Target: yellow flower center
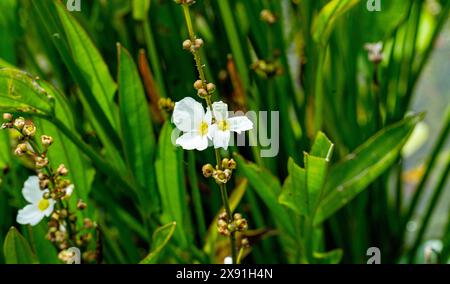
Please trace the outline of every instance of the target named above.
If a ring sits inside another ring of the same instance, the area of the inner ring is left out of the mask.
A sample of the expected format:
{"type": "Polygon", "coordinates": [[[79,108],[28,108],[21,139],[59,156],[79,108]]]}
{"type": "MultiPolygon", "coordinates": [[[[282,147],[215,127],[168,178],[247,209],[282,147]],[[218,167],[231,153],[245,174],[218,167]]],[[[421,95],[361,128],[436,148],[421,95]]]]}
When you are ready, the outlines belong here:
{"type": "Polygon", "coordinates": [[[208,131],[208,124],[206,122],[202,121],[199,128],[200,135],[203,136],[207,135],[208,131]]]}
{"type": "Polygon", "coordinates": [[[41,199],[38,204],[38,207],[40,211],[44,211],[50,206],[50,202],[46,199],[41,199]]]}
{"type": "Polygon", "coordinates": [[[230,128],[229,124],[227,120],[223,120],[219,121],[217,125],[218,129],[222,131],[226,131],[230,129],[230,128]]]}

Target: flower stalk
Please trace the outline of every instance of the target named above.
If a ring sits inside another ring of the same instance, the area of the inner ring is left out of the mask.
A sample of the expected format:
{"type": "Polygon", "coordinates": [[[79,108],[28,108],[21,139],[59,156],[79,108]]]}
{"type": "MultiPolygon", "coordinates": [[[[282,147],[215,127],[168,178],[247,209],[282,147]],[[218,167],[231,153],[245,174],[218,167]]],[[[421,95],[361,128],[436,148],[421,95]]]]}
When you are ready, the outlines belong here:
{"type": "MultiPolygon", "coordinates": [[[[197,38],[194,31],[192,19],[190,13],[189,7],[193,2],[182,0],[178,2],[182,7],[189,35],[189,39],[183,43],[183,47],[188,50],[193,54],[199,77],[199,82],[197,81],[194,85],[198,90],[198,94],[204,99],[211,114],[211,122],[216,123],[216,118],[211,97],[213,92],[214,92],[215,86],[207,81],[207,80],[199,51],[203,44],[203,40],[197,38]]],[[[223,206],[227,215],[227,219],[226,223],[229,225],[233,224],[233,217],[231,208],[229,203],[226,182],[218,182],[223,206]]],[[[231,230],[229,236],[232,261],[233,265],[237,263],[236,232],[235,230],[231,230]]],[[[223,171],[221,154],[219,148],[215,148],[216,167],[217,171],[223,171]]]]}

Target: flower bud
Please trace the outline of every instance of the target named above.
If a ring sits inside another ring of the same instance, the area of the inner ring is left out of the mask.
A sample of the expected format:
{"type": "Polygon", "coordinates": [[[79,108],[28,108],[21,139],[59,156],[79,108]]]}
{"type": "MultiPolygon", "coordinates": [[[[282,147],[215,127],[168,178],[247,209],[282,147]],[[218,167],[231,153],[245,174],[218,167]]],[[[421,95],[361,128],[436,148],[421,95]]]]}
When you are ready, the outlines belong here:
{"type": "Polygon", "coordinates": [[[233,217],[234,217],[234,220],[239,220],[243,219],[242,214],[238,213],[235,213],[233,217]]]}
{"type": "Polygon", "coordinates": [[[205,178],[207,178],[211,177],[214,171],[214,169],[212,165],[211,164],[207,164],[202,167],[202,172],[205,178]]]}
{"type": "Polygon", "coordinates": [[[83,220],[83,224],[84,228],[89,229],[93,228],[94,226],[94,224],[92,220],[88,218],[86,218],[83,220]]]}
{"type": "Polygon", "coordinates": [[[44,147],[48,147],[52,145],[53,141],[53,138],[50,136],[46,135],[42,135],[41,138],[41,142],[44,147]]]}
{"type": "Polygon", "coordinates": [[[219,215],[219,219],[226,220],[228,219],[228,216],[226,211],[224,211],[219,215]]]}
{"type": "Polygon", "coordinates": [[[50,183],[50,180],[48,179],[42,179],[44,180],[40,180],[39,183],[40,189],[43,190],[47,189],[50,183]]]}
{"type": "Polygon", "coordinates": [[[36,167],[37,169],[41,169],[45,167],[49,164],[49,162],[48,158],[39,156],[37,157],[36,157],[35,161],[36,167]]]}
{"type": "Polygon", "coordinates": [[[194,87],[196,90],[199,90],[203,88],[203,82],[201,80],[197,80],[196,82],[195,80],[194,87]]]}
{"type": "Polygon", "coordinates": [[[50,199],[50,193],[49,192],[45,192],[43,196],[44,199],[50,199]]]}
{"type": "Polygon", "coordinates": [[[216,88],[215,84],[211,83],[208,83],[207,86],[207,90],[209,94],[210,92],[210,94],[214,92],[216,89],[216,88]]]}
{"type": "Polygon", "coordinates": [[[3,120],[7,122],[9,122],[13,120],[13,115],[10,113],[4,113],[3,116],[3,120]]]}
{"type": "Polygon", "coordinates": [[[198,90],[197,95],[202,98],[204,98],[208,96],[208,92],[204,89],[202,88],[198,90]]]}
{"type": "Polygon", "coordinates": [[[249,240],[247,238],[243,238],[241,241],[241,246],[244,248],[249,248],[250,246],[249,240]]]}
{"type": "Polygon", "coordinates": [[[242,231],[246,231],[248,228],[248,224],[247,220],[242,218],[243,219],[240,219],[235,221],[235,225],[237,229],[237,230],[242,231]]]}
{"type": "Polygon", "coordinates": [[[77,209],[82,210],[86,209],[87,208],[87,204],[85,203],[80,199],[79,201],[78,199],[77,205],[77,209]]]}
{"type": "Polygon", "coordinates": [[[35,135],[36,131],[36,127],[32,121],[26,121],[23,127],[22,132],[25,136],[32,137],[35,135]]]}
{"type": "Polygon", "coordinates": [[[22,130],[25,125],[25,121],[26,122],[24,118],[22,117],[20,117],[16,119],[15,118],[14,125],[17,129],[22,130]]]}
{"type": "Polygon", "coordinates": [[[225,184],[230,180],[231,176],[231,171],[228,169],[224,169],[226,170],[215,170],[213,174],[213,178],[215,179],[216,183],[221,184],[225,184]]]}
{"type": "Polygon", "coordinates": [[[263,21],[271,25],[275,23],[276,23],[276,18],[274,14],[269,10],[265,9],[261,11],[260,16],[263,21]]]}
{"type": "Polygon", "coordinates": [[[191,40],[188,39],[184,41],[182,45],[184,50],[190,50],[192,46],[192,44],[191,40]]]}
{"type": "Polygon", "coordinates": [[[64,166],[66,165],[62,164],[57,168],[57,174],[63,176],[67,176],[68,174],[68,169],[64,166]]]}
{"type": "Polygon", "coordinates": [[[14,152],[15,154],[15,155],[19,156],[23,156],[25,153],[26,155],[26,153],[28,149],[27,144],[23,143],[19,144],[16,148],[14,152]]]}
{"type": "Polygon", "coordinates": [[[203,47],[204,43],[204,41],[200,38],[196,39],[195,38],[194,45],[195,49],[198,50],[203,47]]]}

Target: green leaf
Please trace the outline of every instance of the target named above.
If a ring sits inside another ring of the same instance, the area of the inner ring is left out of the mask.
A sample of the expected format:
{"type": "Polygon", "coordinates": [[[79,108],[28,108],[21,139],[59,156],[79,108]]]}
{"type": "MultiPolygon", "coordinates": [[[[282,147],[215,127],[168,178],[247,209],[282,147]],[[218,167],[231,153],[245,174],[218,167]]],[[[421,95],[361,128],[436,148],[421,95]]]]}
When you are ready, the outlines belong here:
{"type": "Polygon", "coordinates": [[[309,212],[311,217],[314,213],[318,203],[322,194],[323,188],[328,167],[328,163],[326,159],[313,156],[306,154],[305,155],[306,184],[307,189],[309,198],[309,212]]]}
{"type": "Polygon", "coordinates": [[[54,98],[45,89],[41,87],[37,80],[27,73],[19,70],[9,68],[0,69],[0,112],[10,112],[19,111],[34,114],[42,114],[49,115],[53,113],[54,105],[54,98]]]}
{"type": "Polygon", "coordinates": [[[305,216],[308,216],[309,212],[309,202],[307,189],[306,184],[306,174],[304,169],[295,164],[294,160],[291,158],[289,158],[288,163],[288,169],[289,175],[286,180],[284,184],[280,195],[278,200],[282,204],[293,210],[298,214],[305,216]]]}
{"type": "Polygon", "coordinates": [[[133,18],[138,21],[142,21],[146,20],[147,15],[150,7],[151,1],[149,0],[133,0],[132,5],[133,3],[133,18]]]}
{"type": "Polygon", "coordinates": [[[171,140],[171,137],[173,128],[170,122],[166,122],[163,127],[160,134],[157,159],[155,164],[158,188],[161,199],[163,215],[162,220],[164,222],[168,222],[168,219],[173,220],[177,223],[177,229],[174,238],[182,247],[187,248],[187,237],[184,226],[185,222],[184,218],[187,214],[185,195],[186,191],[184,180],[184,176],[181,163],[183,155],[182,151],[174,146],[171,140]]]}
{"type": "Polygon", "coordinates": [[[37,264],[38,260],[36,256],[33,252],[29,244],[25,238],[18,232],[16,228],[11,227],[6,237],[4,242],[4,246],[3,251],[4,249],[5,260],[6,264],[37,264]]]}
{"type": "Polygon", "coordinates": [[[332,152],[333,154],[334,145],[328,138],[324,133],[319,131],[316,137],[312,147],[311,150],[310,155],[317,157],[323,158],[329,161],[331,158],[332,152]]]}
{"type": "Polygon", "coordinates": [[[239,154],[235,154],[239,169],[248,180],[252,187],[262,200],[271,212],[271,216],[275,216],[275,221],[281,229],[285,230],[291,237],[295,237],[295,232],[292,220],[286,210],[278,201],[278,197],[281,191],[281,186],[279,180],[266,170],[257,166],[258,165],[245,161],[239,154]]]}
{"type": "Polygon", "coordinates": [[[152,247],[151,251],[139,264],[153,264],[157,262],[158,258],[163,250],[167,245],[172,237],[175,231],[176,227],[176,222],[172,222],[165,225],[155,230],[153,236],[152,247]]]}
{"type": "Polygon", "coordinates": [[[113,102],[115,92],[117,88],[115,83],[100,53],[84,29],[66,9],[63,5],[57,3],[56,5],[58,14],[67,39],[74,62],[84,77],[85,81],[89,84],[92,93],[111,124],[115,127],[115,106],[113,102]]]}
{"type": "MultiPolygon", "coordinates": [[[[152,165],[154,160],[155,139],[147,102],[137,68],[131,56],[127,50],[118,45],[119,70],[118,74],[119,90],[119,100],[121,128],[123,135],[123,144],[126,160],[131,171],[139,184],[143,186],[147,189],[155,190],[155,185],[154,174],[152,165]]],[[[154,195],[153,201],[158,197],[154,195]]]]}
{"type": "Polygon", "coordinates": [[[314,225],[319,225],[354,198],[387,169],[394,163],[400,152],[417,123],[423,118],[423,115],[409,116],[403,120],[380,131],[362,145],[353,153],[346,157],[344,161],[333,167],[330,171],[325,186],[325,195],[319,205],[314,221],[314,225]]]}
{"type": "Polygon", "coordinates": [[[361,1],[359,0],[334,0],[325,5],[319,13],[314,20],[312,30],[313,39],[317,42],[325,46],[333,30],[337,20],[340,17],[353,7],[361,1]]]}
{"type": "Polygon", "coordinates": [[[314,253],[314,257],[315,259],[317,264],[339,264],[342,258],[343,254],[343,250],[341,249],[337,249],[327,252],[316,252],[314,253]]]}

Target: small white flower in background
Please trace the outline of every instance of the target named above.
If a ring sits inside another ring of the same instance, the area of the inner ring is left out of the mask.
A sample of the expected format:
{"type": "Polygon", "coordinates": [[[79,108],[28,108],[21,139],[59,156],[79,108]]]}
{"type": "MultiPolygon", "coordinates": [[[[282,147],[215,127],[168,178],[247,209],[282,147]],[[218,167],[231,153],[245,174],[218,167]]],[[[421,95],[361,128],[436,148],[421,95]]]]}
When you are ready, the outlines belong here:
{"type": "Polygon", "coordinates": [[[26,201],[30,203],[22,209],[18,211],[17,219],[16,219],[19,224],[29,224],[33,226],[39,223],[44,217],[48,217],[53,212],[55,201],[52,199],[44,199],[43,196],[49,189],[41,190],[39,186],[39,178],[36,176],[31,176],[25,181],[22,193],[26,201]]]}
{"type": "Polygon", "coordinates": [[[225,264],[233,264],[232,257],[228,256],[226,258],[225,256],[224,263],[225,264]]]}
{"type": "Polygon", "coordinates": [[[64,196],[64,199],[67,200],[69,199],[72,194],[74,189],[74,185],[72,184],[70,185],[65,188],[65,192],[66,192],[64,196]]]}
{"type": "Polygon", "coordinates": [[[382,52],[383,48],[383,44],[382,42],[379,42],[375,43],[369,43],[365,44],[365,48],[368,52],[368,56],[369,60],[370,61],[377,64],[382,62],[383,60],[383,56],[382,52]]]}
{"type": "Polygon", "coordinates": [[[189,97],[188,96],[175,104],[172,120],[178,129],[185,133],[176,140],[176,144],[181,146],[187,150],[193,150],[195,149],[201,151],[205,150],[208,146],[208,138],[209,128],[211,124],[211,116],[206,114],[203,107],[200,103],[189,97]]]}
{"type": "MultiPolygon", "coordinates": [[[[253,126],[252,121],[245,116],[241,116],[233,117],[229,118],[228,108],[227,104],[220,101],[213,103],[213,110],[216,120],[216,122],[210,126],[210,137],[212,138],[213,142],[215,148],[222,148],[227,149],[229,145],[231,134],[231,132],[236,132],[239,134],[244,131],[252,130],[253,126]]],[[[210,112],[208,109],[208,115],[210,112]]]]}

